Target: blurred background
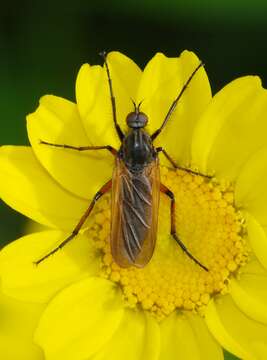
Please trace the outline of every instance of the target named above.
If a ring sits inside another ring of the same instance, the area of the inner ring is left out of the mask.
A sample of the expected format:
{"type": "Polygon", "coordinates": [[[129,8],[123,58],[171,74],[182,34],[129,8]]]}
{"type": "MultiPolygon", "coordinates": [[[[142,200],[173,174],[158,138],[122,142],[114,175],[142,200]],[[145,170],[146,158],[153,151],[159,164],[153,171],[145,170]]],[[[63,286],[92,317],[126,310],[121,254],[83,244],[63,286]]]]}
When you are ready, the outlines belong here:
{"type": "MultiPolygon", "coordinates": [[[[127,54],[143,67],[156,51],[160,51],[169,56],[177,56],[183,49],[194,50],[204,62],[211,82],[213,94],[227,83],[237,77],[248,74],[257,74],[263,79],[263,84],[267,85],[267,23],[267,2],[259,0],[250,1],[234,0],[215,1],[205,0],[146,0],[142,1],[128,0],[76,1],[72,3],[64,1],[29,1],[21,0],[1,3],[0,24],[0,107],[1,111],[0,144],[28,144],[25,123],[25,115],[36,108],[40,96],[48,93],[74,99],[74,88],[76,73],[83,62],[102,63],[97,53],[101,50],[118,50],[127,54]]],[[[0,207],[0,241],[2,245],[20,236],[25,230],[25,219],[1,202],[0,207]]],[[[235,358],[227,355],[229,359],[235,358]]]]}

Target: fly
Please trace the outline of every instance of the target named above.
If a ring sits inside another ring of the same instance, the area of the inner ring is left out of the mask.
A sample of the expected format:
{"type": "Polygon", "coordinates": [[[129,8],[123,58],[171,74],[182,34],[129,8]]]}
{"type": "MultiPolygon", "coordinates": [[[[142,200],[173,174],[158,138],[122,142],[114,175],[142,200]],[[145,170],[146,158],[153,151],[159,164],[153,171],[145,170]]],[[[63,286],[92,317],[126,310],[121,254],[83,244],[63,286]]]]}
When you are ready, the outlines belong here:
{"type": "MultiPolygon", "coordinates": [[[[150,135],[145,129],[148,122],[148,116],[140,110],[141,103],[137,106],[134,102],[134,111],[128,114],[126,120],[129,131],[125,135],[119,125],[117,119],[116,104],[109,67],[107,60],[106,53],[101,52],[106,70],[110,94],[114,126],[122,146],[117,150],[110,145],[100,146],[85,146],[77,147],[69,145],[57,144],[41,141],[41,144],[80,151],[95,150],[108,150],[115,158],[115,165],[112,179],[102,186],[95,195],[89,206],[72,232],[60,245],[38,260],[37,265],[63,247],[77,235],[93,209],[96,202],[108,191],[112,190],[112,205],[111,228],[111,253],[116,263],[122,267],[136,266],[142,268],[151,260],[154,251],[157,235],[159,198],[161,192],[170,198],[171,206],[171,235],[187,256],[204,270],[209,271],[188,249],[179,238],[176,231],[175,214],[175,197],[172,191],[160,182],[159,159],[158,155],[161,151],[173,167],[181,169],[162,147],[154,147],[153,142],[163,130],[176,107],[185,90],[197,72],[203,66],[203,62],[199,64],[192,73],[171,105],[160,127],[150,135]]],[[[191,170],[181,168],[186,171],[197,174],[191,170]]]]}

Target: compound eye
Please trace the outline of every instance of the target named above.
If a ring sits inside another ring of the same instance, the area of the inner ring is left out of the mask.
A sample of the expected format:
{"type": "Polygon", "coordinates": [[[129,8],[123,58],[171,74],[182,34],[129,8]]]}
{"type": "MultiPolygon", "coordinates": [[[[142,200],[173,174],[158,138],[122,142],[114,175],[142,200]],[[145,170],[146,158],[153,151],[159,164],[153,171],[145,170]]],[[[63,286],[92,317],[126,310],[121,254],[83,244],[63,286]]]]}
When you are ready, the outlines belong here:
{"type": "Polygon", "coordinates": [[[137,114],[134,112],[132,112],[128,114],[126,120],[128,126],[130,127],[134,127],[134,125],[136,122],[137,118],[137,114]]]}
{"type": "Polygon", "coordinates": [[[141,127],[147,126],[146,125],[148,121],[148,119],[147,115],[141,112],[138,114],[139,123],[140,121],[141,127]]]}

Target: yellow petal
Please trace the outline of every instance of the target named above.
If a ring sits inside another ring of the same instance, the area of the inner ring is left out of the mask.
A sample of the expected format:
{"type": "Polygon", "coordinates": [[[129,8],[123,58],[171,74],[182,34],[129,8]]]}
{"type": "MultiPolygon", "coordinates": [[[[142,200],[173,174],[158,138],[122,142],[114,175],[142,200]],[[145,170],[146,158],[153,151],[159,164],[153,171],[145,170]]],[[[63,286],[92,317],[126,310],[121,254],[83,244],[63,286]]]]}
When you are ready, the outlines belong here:
{"type": "Polygon", "coordinates": [[[235,190],[235,197],[236,205],[243,210],[254,216],[261,225],[267,226],[267,213],[266,209],[267,199],[267,185],[266,187],[267,169],[266,165],[267,163],[267,147],[264,147],[256,153],[250,157],[250,158],[242,169],[236,181],[235,190]]]}
{"type": "Polygon", "coordinates": [[[222,349],[212,336],[208,330],[203,319],[196,315],[189,313],[180,314],[174,313],[164,321],[161,326],[162,342],[160,360],[192,359],[193,360],[223,360],[223,354],[222,349]]]}
{"type": "Polygon", "coordinates": [[[246,274],[243,273],[239,280],[231,279],[230,285],[229,287],[230,293],[237,306],[245,313],[250,317],[260,322],[267,324],[267,291],[266,287],[267,281],[267,272],[265,276],[260,275],[256,275],[246,274]]]}
{"type": "Polygon", "coordinates": [[[142,355],[144,359],[159,359],[161,341],[160,336],[160,330],[158,325],[156,321],[147,313],[145,314],[146,322],[146,335],[145,342],[143,350],[142,355]]]}
{"type": "MultiPolygon", "coordinates": [[[[76,85],[76,92],[77,104],[87,133],[91,143],[95,145],[111,145],[118,149],[120,145],[119,139],[116,133],[113,121],[111,101],[106,71],[105,69],[99,66],[90,66],[86,64],[81,67],[78,75],[76,85]]],[[[113,52],[108,55],[107,59],[109,64],[112,83],[116,104],[118,121],[124,131],[126,128],[126,117],[129,112],[133,110],[133,106],[131,98],[135,98],[136,89],[139,82],[140,75],[140,71],[137,66],[128,58],[118,52],[113,52]]]]}
{"type": "Polygon", "coordinates": [[[234,302],[229,295],[218,298],[217,301],[211,301],[207,308],[205,317],[207,325],[214,336],[223,347],[232,353],[241,358],[252,360],[265,359],[267,358],[267,326],[253,320],[248,317],[238,309],[234,302]]]}
{"type": "Polygon", "coordinates": [[[67,288],[58,294],[49,304],[41,318],[40,322],[35,334],[35,340],[44,350],[46,356],[46,360],[56,360],[60,359],[69,360],[79,360],[86,359],[98,351],[112,336],[117,329],[123,316],[123,306],[121,294],[114,284],[104,279],[96,278],[92,277],[81,281],[67,288]]]}
{"type": "Polygon", "coordinates": [[[93,77],[94,74],[102,77],[102,68],[99,66],[91,66],[86,63],[80,67],[76,80],[76,84],[75,88],[77,105],[79,113],[81,118],[85,118],[91,109],[95,101],[95,97],[99,94],[94,93],[94,88],[97,83],[97,79],[93,77]],[[92,84],[92,80],[96,81],[92,84]]]}
{"type": "Polygon", "coordinates": [[[198,167],[201,172],[215,172],[217,177],[221,177],[234,180],[237,175],[242,164],[247,160],[248,156],[266,142],[266,138],[265,134],[267,129],[266,121],[264,121],[264,115],[267,109],[267,98],[266,91],[262,89],[260,79],[252,76],[248,76],[235,80],[226,86],[218,93],[213,98],[209,106],[198,123],[193,136],[192,151],[193,164],[198,167]]]}
{"type": "Polygon", "coordinates": [[[38,109],[27,117],[27,123],[28,135],[35,154],[40,162],[57,181],[65,188],[75,194],[88,200],[92,198],[102,185],[110,179],[112,175],[112,170],[114,161],[114,157],[106,150],[80,152],[75,150],[58,148],[40,144],[40,140],[58,144],[65,144],[75,146],[90,146],[90,143],[79,115],[76,104],[59,97],[49,95],[41,98],[38,109]]]}
{"type": "Polygon", "coordinates": [[[110,145],[117,149],[119,148],[120,144],[119,138],[117,136],[113,122],[111,103],[105,70],[99,66],[89,66],[88,64],[84,64],[79,71],[76,83],[76,96],[78,109],[91,145],[110,145]]]}
{"type": "Polygon", "coordinates": [[[263,267],[255,256],[251,255],[251,258],[249,262],[242,267],[242,272],[253,275],[261,276],[265,276],[266,274],[266,269],[263,267]]]}
{"type": "Polygon", "coordinates": [[[167,360],[182,359],[199,359],[199,350],[191,327],[187,319],[184,315],[176,313],[172,313],[161,325],[161,337],[162,341],[161,350],[161,355],[160,360],[169,359],[167,360]]]}
{"type": "Polygon", "coordinates": [[[53,255],[45,260],[37,266],[33,263],[49,252],[65,239],[70,234],[57,231],[44,231],[23,237],[5,247],[0,254],[0,270],[2,278],[3,293],[24,301],[41,302],[47,302],[57,292],[73,282],[94,274],[99,270],[99,266],[93,242],[84,235],[79,235],[63,248],[53,255]]]}
{"type": "Polygon", "coordinates": [[[101,350],[96,355],[92,357],[92,360],[122,360],[126,359],[129,360],[138,360],[142,359],[151,360],[158,359],[160,346],[159,328],[156,320],[143,312],[126,310],[123,318],[119,327],[109,342],[105,344],[101,350]]]}
{"type": "Polygon", "coordinates": [[[252,215],[247,213],[246,216],[246,220],[248,235],[248,239],[251,247],[259,262],[255,260],[246,265],[242,270],[242,275],[239,281],[230,282],[230,291],[234,300],[241,310],[251,317],[258,321],[266,323],[267,319],[266,315],[267,311],[266,307],[267,295],[266,289],[267,277],[266,279],[267,274],[265,269],[267,269],[267,240],[266,231],[252,215]]]}
{"type": "Polygon", "coordinates": [[[196,339],[199,348],[200,360],[223,360],[224,358],[222,349],[220,345],[211,334],[207,327],[203,318],[190,312],[187,312],[186,315],[196,339]]]}
{"type": "Polygon", "coordinates": [[[262,226],[260,224],[252,215],[247,213],[246,216],[246,222],[248,234],[248,239],[252,249],[257,258],[263,266],[267,269],[267,237],[266,232],[262,226]]]}
{"type": "Polygon", "coordinates": [[[55,182],[41,166],[33,154],[31,148],[27,147],[22,147],[2,146],[0,149],[0,195],[5,202],[17,211],[42,224],[52,227],[57,227],[66,230],[72,230],[88,207],[90,203],[72,195],[55,182]]]}
{"type": "Polygon", "coordinates": [[[39,319],[44,308],[44,305],[29,303],[24,303],[13,299],[0,293],[0,309],[1,313],[0,330],[0,358],[4,360],[44,360],[43,352],[40,347],[33,343],[33,333],[39,319]]]}
{"type": "MultiPolygon", "coordinates": [[[[142,72],[138,66],[130,59],[126,56],[119,52],[115,51],[108,54],[107,59],[109,65],[112,84],[115,100],[116,101],[117,117],[119,123],[124,133],[128,132],[128,127],[126,122],[126,118],[128,114],[134,110],[134,106],[132,101],[136,99],[137,94],[137,90],[141,79],[142,72]]],[[[110,125],[114,128],[113,119],[110,125]]],[[[104,81],[108,82],[107,81],[107,77],[105,75],[104,81]]],[[[108,98],[110,104],[110,94],[108,98]]],[[[119,137],[116,135],[117,139],[119,137]]]]}
{"type": "MultiPolygon", "coordinates": [[[[181,89],[192,73],[201,62],[194,53],[188,51],[184,51],[179,58],[168,58],[159,53],[155,55],[145,68],[141,81],[138,96],[138,102],[143,100],[141,110],[147,114],[149,119],[147,130],[151,133],[160,127],[172,103],[179,93],[181,89]]],[[[183,95],[169,121],[168,125],[164,129],[155,142],[155,146],[162,146],[169,152],[172,157],[182,165],[188,165],[190,161],[190,149],[192,133],[194,127],[197,121],[211,99],[211,92],[209,82],[204,68],[201,68],[191,82],[183,95]]],[[[170,166],[163,157],[162,162],[170,166]]]]}

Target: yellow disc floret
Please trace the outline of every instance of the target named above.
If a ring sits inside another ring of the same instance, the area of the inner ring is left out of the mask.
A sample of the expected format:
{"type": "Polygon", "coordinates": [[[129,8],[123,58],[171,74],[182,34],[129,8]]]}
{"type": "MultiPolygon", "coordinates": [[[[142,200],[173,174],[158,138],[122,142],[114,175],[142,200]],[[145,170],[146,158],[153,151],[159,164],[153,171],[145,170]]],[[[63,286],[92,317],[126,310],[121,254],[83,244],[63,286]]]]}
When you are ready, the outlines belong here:
{"type": "Polygon", "coordinates": [[[248,255],[248,251],[245,239],[245,230],[240,212],[235,209],[232,187],[228,184],[209,179],[203,176],[180,170],[172,170],[161,166],[161,181],[174,193],[176,201],[176,222],[177,234],[193,256],[209,269],[208,273],[190,259],[182,250],[170,234],[170,199],[162,193],[160,201],[158,233],[155,252],[149,264],[141,269],[133,267],[127,268],[120,268],[114,261],[110,252],[109,236],[110,232],[110,196],[108,195],[99,203],[94,214],[94,224],[89,231],[89,236],[94,238],[101,253],[102,259],[102,275],[121,286],[126,303],[130,307],[138,306],[153,313],[158,319],[162,319],[176,309],[196,310],[201,311],[215,293],[226,293],[228,281],[246,261],[248,255]]]}

